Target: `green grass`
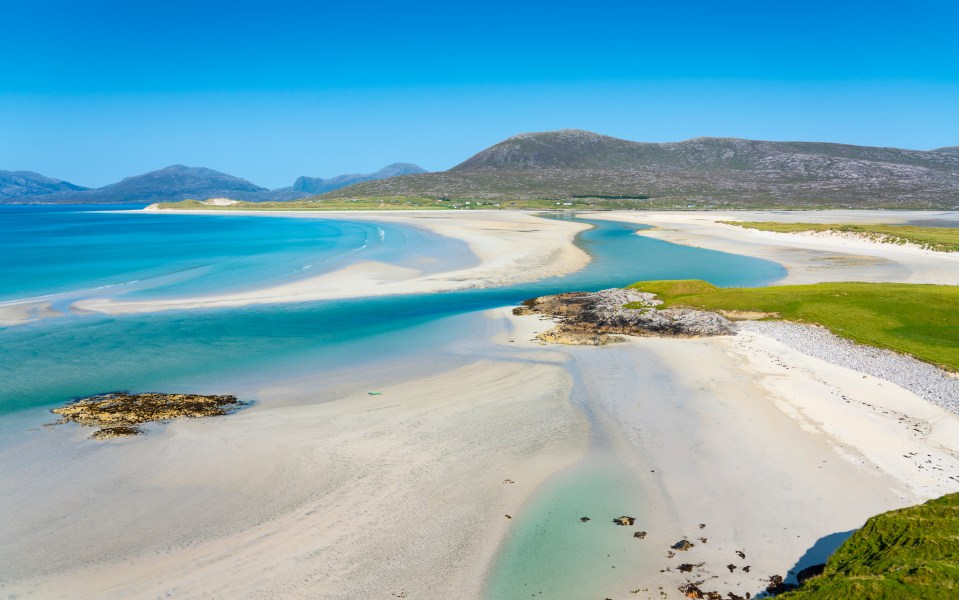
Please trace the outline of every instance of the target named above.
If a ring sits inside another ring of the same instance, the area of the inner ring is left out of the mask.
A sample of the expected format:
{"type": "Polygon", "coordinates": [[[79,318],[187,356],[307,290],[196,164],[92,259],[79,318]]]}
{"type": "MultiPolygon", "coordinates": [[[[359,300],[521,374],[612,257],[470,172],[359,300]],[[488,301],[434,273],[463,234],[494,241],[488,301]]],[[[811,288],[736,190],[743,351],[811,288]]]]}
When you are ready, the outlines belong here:
{"type": "Polygon", "coordinates": [[[757,288],[718,288],[702,281],[649,281],[634,284],[630,287],[657,294],[668,306],[688,306],[710,310],[751,311],[774,313],[780,318],[799,322],[823,325],[837,335],[860,343],[901,352],[953,371],[959,371],[959,286],[882,283],[828,283],[757,288]]]}
{"type": "Polygon", "coordinates": [[[851,600],[908,599],[945,600],[959,598],[959,494],[951,494],[917,506],[889,512],[873,517],[847,540],[828,560],[823,575],[807,581],[799,590],[776,596],[784,600],[845,599],[851,600]]]}
{"type": "Polygon", "coordinates": [[[584,209],[635,209],[635,204],[628,200],[581,198],[560,200],[548,199],[522,199],[500,200],[452,197],[429,198],[412,196],[398,196],[342,198],[324,196],[293,201],[255,202],[240,202],[234,205],[222,206],[207,205],[195,200],[159,203],[159,209],[236,211],[243,210],[335,211],[354,210],[561,210],[584,209]]]}
{"type": "Polygon", "coordinates": [[[931,227],[879,224],[875,225],[760,222],[720,221],[721,223],[759,230],[786,233],[829,231],[852,233],[881,242],[899,244],[912,243],[931,250],[946,252],[959,252],[959,228],[931,227]]]}

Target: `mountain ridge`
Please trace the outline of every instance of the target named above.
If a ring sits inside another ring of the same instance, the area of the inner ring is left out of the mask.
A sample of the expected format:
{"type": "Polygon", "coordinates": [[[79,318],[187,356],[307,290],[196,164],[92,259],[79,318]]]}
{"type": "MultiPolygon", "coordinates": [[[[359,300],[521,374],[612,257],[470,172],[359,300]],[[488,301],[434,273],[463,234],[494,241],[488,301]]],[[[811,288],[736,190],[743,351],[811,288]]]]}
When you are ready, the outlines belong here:
{"type": "Polygon", "coordinates": [[[14,171],[0,170],[0,203],[5,199],[43,195],[60,192],[75,191],[83,191],[90,189],[62,180],[48,177],[32,171],[14,171]]]}
{"type": "Polygon", "coordinates": [[[363,174],[345,174],[326,179],[313,177],[302,176],[297,179],[292,187],[294,191],[310,194],[320,194],[361,182],[384,179],[402,175],[427,173],[427,171],[412,163],[393,163],[373,173],[363,174]]]}
{"type": "MultiPolygon", "coordinates": [[[[320,193],[296,189],[296,186],[271,190],[254,184],[247,180],[204,167],[189,167],[178,163],[163,168],[132,176],[99,188],[87,188],[31,172],[21,171],[0,171],[0,203],[26,203],[129,204],[176,201],[190,199],[204,200],[220,197],[249,201],[284,201],[300,199],[320,193]]],[[[343,175],[320,181],[325,182],[323,191],[330,191],[353,183],[389,177],[396,173],[426,173],[423,169],[410,163],[393,163],[374,173],[368,174],[343,175]]],[[[297,180],[312,179],[302,177],[297,180]]]]}
{"type": "Polygon", "coordinates": [[[702,137],[678,142],[656,143],[630,141],[581,130],[519,133],[479,152],[445,172],[403,176],[387,180],[361,183],[320,196],[333,198],[383,196],[455,197],[486,199],[527,198],[564,199],[585,197],[649,199],[635,206],[721,206],[725,207],[804,206],[947,208],[959,206],[959,155],[946,151],[924,151],[818,142],[788,142],[702,137]]]}

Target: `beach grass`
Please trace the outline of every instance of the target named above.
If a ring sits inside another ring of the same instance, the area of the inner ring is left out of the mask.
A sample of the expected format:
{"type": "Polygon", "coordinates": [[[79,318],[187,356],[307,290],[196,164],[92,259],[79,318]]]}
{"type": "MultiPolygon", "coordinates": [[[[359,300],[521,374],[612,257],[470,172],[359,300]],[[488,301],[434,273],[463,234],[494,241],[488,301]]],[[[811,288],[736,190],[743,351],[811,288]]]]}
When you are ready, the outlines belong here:
{"type": "Polygon", "coordinates": [[[914,244],[926,249],[943,252],[959,252],[959,228],[880,224],[875,225],[861,224],[835,224],[723,221],[718,222],[758,230],[784,233],[829,232],[848,233],[879,242],[897,244],[914,244]]]}
{"type": "Polygon", "coordinates": [[[798,590],[777,596],[785,600],[840,598],[852,600],[893,599],[951,599],[959,597],[959,494],[951,494],[916,506],[889,512],[871,518],[830,557],[821,576],[809,580],[798,590]]]}
{"type": "Polygon", "coordinates": [[[755,288],[718,288],[704,281],[639,281],[629,287],[656,294],[665,302],[664,307],[686,306],[716,311],[735,311],[773,313],[768,317],[824,326],[837,335],[855,342],[900,352],[959,373],[959,286],[888,283],[826,283],[755,288]]]}

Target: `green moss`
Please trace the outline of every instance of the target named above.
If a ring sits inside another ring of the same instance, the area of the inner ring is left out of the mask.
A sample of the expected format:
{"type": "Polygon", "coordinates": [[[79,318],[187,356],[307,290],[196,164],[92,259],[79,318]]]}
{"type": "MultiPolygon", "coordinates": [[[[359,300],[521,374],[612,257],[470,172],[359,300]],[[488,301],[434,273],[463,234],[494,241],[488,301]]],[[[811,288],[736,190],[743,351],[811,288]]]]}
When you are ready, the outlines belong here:
{"type": "Polygon", "coordinates": [[[807,581],[799,590],[778,596],[785,600],[840,599],[858,600],[895,599],[953,599],[959,597],[959,494],[951,494],[918,506],[889,512],[871,518],[830,557],[822,576],[807,581]]]}
{"type": "Polygon", "coordinates": [[[755,222],[720,221],[721,223],[759,230],[786,233],[829,231],[852,233],[880,242],[897,244],[912,243],[931,250],[946,252],[959,252],[959,228],[929,227],[902,225],[821,224],[805,223],[755,222]]]}
{"type": "Polygon", "coordinates": [[[860,343],[901,352],[954,371],[959,371],[959,286],[881,283],[828,283],[757,288],[717,288],[703,281],[652,281],[635,283],[630,287],[658,294],[668,306],[688,306],[710,310],[752,311],[774,313],[780,318],[799,322],[823,325],[837,335],[860,343]]]}

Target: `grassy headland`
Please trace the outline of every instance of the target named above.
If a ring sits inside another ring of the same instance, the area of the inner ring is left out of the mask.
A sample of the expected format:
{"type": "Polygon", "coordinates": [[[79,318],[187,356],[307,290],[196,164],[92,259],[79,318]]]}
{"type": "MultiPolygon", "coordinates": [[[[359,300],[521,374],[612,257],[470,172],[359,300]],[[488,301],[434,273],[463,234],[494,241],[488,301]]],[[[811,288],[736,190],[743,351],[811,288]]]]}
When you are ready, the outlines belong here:
{"type": "Polygon", "coordinates": [[[704,281],[686,280],[682,281],[649,281],[636,283],[629,287],[659,295],[667,306],[686,306],[715,311],[741,311],[771,313],[776,318],[824,326],[837,335],[855,342],[900,352],[953,371],[959,371],[959,286],[886,283],[827,283],[756,288],[718,288],[704,281]]]}
{"type": "Polygon", "coordinates": [[[916,506],[889,512],[871,518],[842,545],[828,560],[823,574],[807,581],[799,590],[777,596],[785,600],[803,600],[841,598],[851,600],[898,599],[950,599],[959,597],[959,494],[952,494],[916,506]]]}
{"type": "Polygon", "coordinates": [[[898,244],[914,244],[926,249],[944,252],[959,252],[959,228],[932,227],[886,224],[871,225],[849,224],[782,223],[778,222],[758,222],[718,221],[721,223],[759,230],[784,233],[823,232],[851,233],[878,242],[898,244]]]}

